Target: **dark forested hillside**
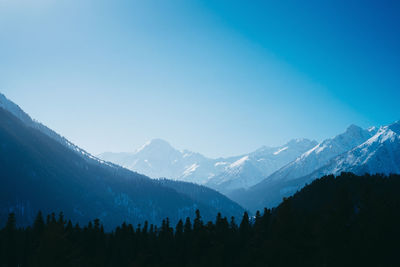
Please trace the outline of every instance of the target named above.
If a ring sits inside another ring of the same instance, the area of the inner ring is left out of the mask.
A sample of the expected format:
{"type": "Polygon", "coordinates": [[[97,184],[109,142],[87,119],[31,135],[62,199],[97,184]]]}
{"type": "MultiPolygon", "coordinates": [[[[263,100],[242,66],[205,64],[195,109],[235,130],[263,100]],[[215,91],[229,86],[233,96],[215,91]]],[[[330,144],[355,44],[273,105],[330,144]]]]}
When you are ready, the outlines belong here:
{"type": "Polygon", "coordinates": [[[213,216],[222,210],[224,210],[226,214],[237,216],[241,216],[244,211],[236,202],[234,202],[227,197],[221,194],[215,190],[208,187],[187,182],[168,180],[170,179],[159,179],[158,181],[165,187],[171,188],[180,193],[189,197],[194,200],[207,206],[211,207],[215,209],[213,216]]]}
{"type": "Polygon", "coordinates": [[[244,210],[238,205],[217,192],[213,191],[214,197],[223,201],[226,205],[215,205],[194,199],[188,194],[181,193],[169,186],[165,186],[158,182],[147,177],[115,165],[100,162],[87,156],[83,157],[59,142],[35,128],[28,125],[4,109],[0,108],[0,226],[3,226],[9,212],[14,212],[16,216],[18,225],[27,225],[32,223],[38,211],[41,210],[45,213],[58,212],[63,211],[68,218],[81,223],[86,223],[93,218],[101,219],[106,228],[110,229],[124,221],[136,224],[146,220],[152,223],[158,223],[168,215],[175,224],[179,219],[193,214],[196,209],[201,209],[207,219],[213,218],[217,210],[228,216],[241,214],[244,210]]]}
{"type": "Polygon", "coordinates": [[[344,173],[338,177],[328,176],[314,181],[292,197],[285,199],[275,210],[266,209],[250,219],[246,212],[243,217],[236,219],[217,216],[214,222],[204,221],[197,210],[195,220],[185,219],[173,226],[166,217],[158,227],[146,223],[136,226],[124,223],[112,232],[104,232],[101,222],[96,219],[85,226],[75,225],[61,215],[57,216],[53,214],[45,218],[39,213],[32,227],[17,229],[14,214],[10,214],[5,228],[0,231],[0,266],[196,266],[381,266],[399,266],[398,249],[398,241],[400,237],[400,176],[392,175],[388,177],[376,175],[355,176],[349,173],[344,173]]]}

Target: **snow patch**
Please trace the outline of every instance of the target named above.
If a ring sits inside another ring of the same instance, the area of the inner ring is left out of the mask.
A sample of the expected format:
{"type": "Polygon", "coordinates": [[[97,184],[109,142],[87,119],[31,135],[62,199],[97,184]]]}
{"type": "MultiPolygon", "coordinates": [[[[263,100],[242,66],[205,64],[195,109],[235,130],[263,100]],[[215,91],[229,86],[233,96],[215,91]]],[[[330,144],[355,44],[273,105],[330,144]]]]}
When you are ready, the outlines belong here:
{"type": "Polygon", "coordinates": [[[283,151],[287,150],[288,148],[288,146],[281,148],[273,153],[275,155],[277,155],[283,151]]]}
{"type": "Polygon", "coordinates": [[[229,167],[232,168],[238,167],[242,165],[248,160],[249,160],[249,156],[245,156],[240,159],[231,164],[229,167]]]}
{"type": "Polygon", "coordinates": [[[137,153],[143,150],[152,143],[150,142],[152,141],[147,141],[146,143],[141,146],[141,147],[136,150],[136,154],[137,153]]]}
{"type": "Polygon", "coordinates": [[[324,144],[322,145],[317,148],[316,148],[315,152],[317,153],[315,154],[318,154],[325,150],[327,147],[327,146],[328,145],[324,144]]]}
{"type": "Polygon", "coordinates": [[[195,163],[193,164],[186,169],[183,173],[184,178],[185,177],[188,176],[196,170],[199,166],[197,163],[195,163]]]}
{"type": "Polygon", "coordinates": [[[228,162],[224,162],[226,161],[222,162],[218,162],[213,165],[217,167],[217,166],[226,165],[230,163],[228,162]]]}

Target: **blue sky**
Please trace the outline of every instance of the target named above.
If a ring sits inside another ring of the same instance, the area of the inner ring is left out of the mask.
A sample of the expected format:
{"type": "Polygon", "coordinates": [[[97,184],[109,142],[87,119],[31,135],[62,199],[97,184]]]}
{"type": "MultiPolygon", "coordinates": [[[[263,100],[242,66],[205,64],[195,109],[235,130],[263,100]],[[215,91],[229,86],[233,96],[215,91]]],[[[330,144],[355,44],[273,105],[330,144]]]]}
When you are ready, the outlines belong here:
{"type": "Polygon", "coordinates": [[[305,137],[320,140],[342,132],[351,123],[365,127],[385,124],[400,119],[400,40],[399,1],[216,1],[178,0],[174,1],[82,0],[0,0],[0,91],[18,104],[33,117],[52,128],[83,148],[95,154],[105,151],[132,151],[151,138],[164,138],[179,149],[187,148],[213,157],[245,153],[264,145],[280,145],[292,138],[305,137]]]}

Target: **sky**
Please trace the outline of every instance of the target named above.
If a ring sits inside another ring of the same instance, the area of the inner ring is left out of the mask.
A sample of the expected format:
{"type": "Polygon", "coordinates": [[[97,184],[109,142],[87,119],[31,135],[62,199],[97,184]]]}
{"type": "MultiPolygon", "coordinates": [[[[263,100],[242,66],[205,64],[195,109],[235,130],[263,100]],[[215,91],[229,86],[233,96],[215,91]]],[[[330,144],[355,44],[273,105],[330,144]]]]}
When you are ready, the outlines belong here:
{"type": "Polygon", "coordinates": [[[213,157],[235,155],[249,152],[263,145],[274,146],[281,145],[293,138],[308,138],[320,141],[343,132],[351,123],[364,127],[387,124],[400,119],[400,1],[368,0],[350,1],[297,1],[145,0],[0,0],[0,91],[34,118],[66,137],[74,143],[95,155],[105,151],[133,151],[152,138],[163,138],[179,149],[189,149],[213,157]]]}

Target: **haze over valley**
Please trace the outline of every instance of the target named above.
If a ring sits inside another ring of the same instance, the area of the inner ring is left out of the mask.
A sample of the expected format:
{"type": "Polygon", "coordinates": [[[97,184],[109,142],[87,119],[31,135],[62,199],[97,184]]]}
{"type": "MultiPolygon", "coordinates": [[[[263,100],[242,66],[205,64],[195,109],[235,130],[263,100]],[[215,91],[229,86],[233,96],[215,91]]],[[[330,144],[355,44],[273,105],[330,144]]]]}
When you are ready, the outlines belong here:
{"type": "Polygon", "coordinates": [[[400,266],[397,243],[400,238],[400,1],[384,0],[327,1],[161,0],[0,0],[0,267],[275,267],[400,266]]]}

